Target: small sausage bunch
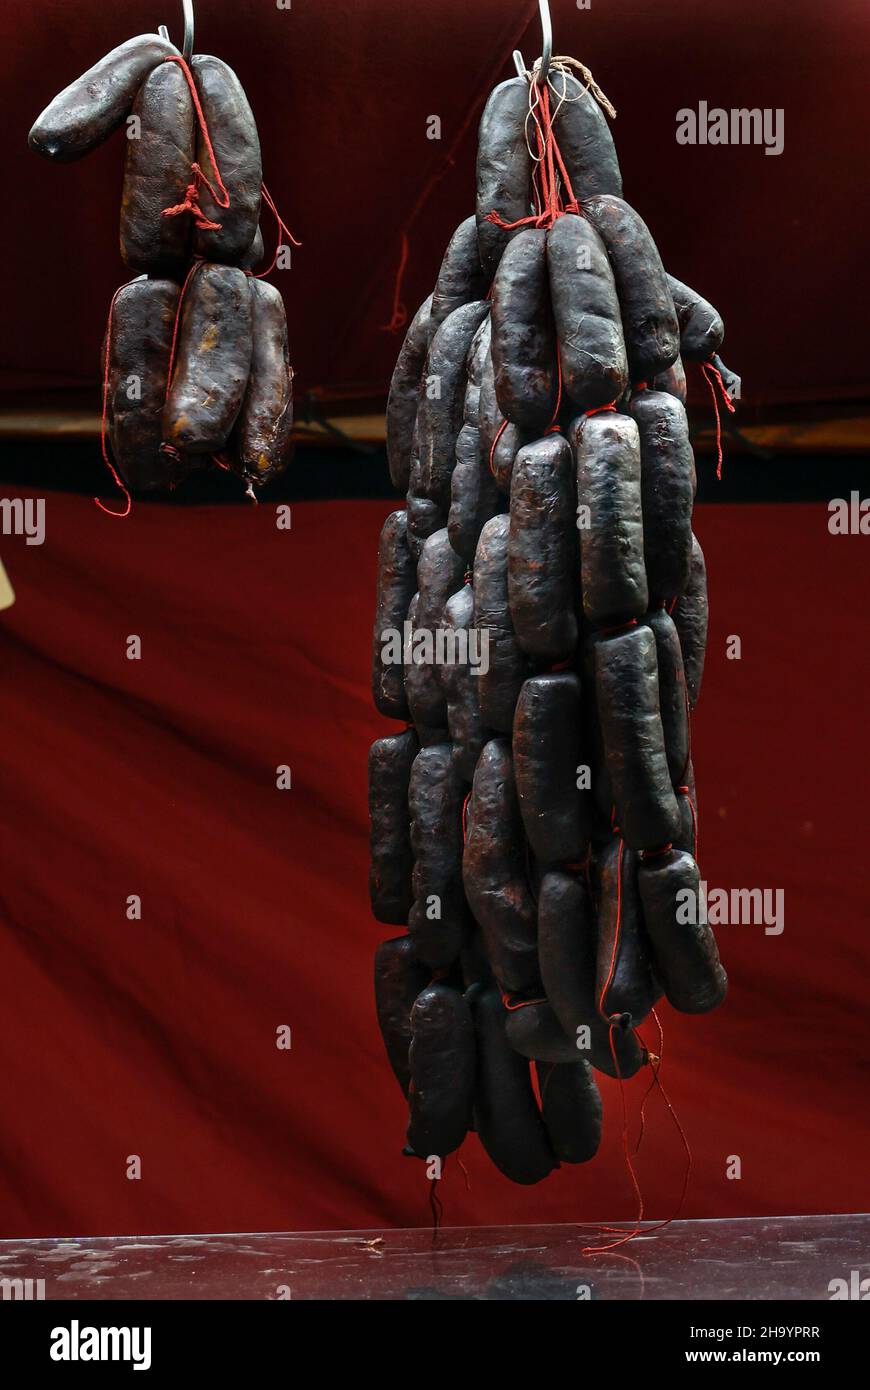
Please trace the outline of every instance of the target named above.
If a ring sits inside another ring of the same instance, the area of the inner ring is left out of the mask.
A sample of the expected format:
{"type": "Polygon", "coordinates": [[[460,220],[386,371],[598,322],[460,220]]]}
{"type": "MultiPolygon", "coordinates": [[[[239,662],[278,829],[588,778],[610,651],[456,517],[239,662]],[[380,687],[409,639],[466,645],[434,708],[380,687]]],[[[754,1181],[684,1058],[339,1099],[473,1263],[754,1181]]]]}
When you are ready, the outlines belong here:
{"type": "Polygon", "coordinates": [[[189,67],[170,41],[146,33],[120,45],[53,99],[29,132],[30,148],[50,159],[67,162],[87,154],[126,121],[128,134],[120,218],[120,256],[140,276],[119,288],[112,301],[103,352],[105,425],[117,469],[130,489],[145,491],[175,486],[188,472],[213,460],[257,487],[287,467],[293,420],[292,382],[285,311],[281,293],[251,272],[264,256],[259,222],[262,184],[260,145],[253,115],[238,77],[220,58],[195,55],[189,67]]]}
{"type": "Polygon", "coordinates": [[[452,1153],[473,1127],[499,1170],[518,1183],[536,1183],[559,1164],[588,1161],[598,1149],[602,1110],[594,1073],[628,1079],[650,1058],[639,1031],[662,995],[679,1011],[705,1012],[724,1000],[726,979],[700,898],[689,718],[700,689],[707,629],[705,562],[691,525],[696,472],[686,419],[684,358],[710,363],[723,337],[722,319],[706,301],[666,273],[647,226],[624,199],[613,141],[598,103],[567,67],[555,67],[546,87],[519,77],[499,85],[488,100],[478,136],[477,214],[461,224],[447,249],[435,287],[409,327],[394,371],[387,411],[388,456],[393,483],[408,495],[406,508],[389,515],[381,535],[373,645],[373,696],[379,712],[406,725],[370,749],[371,905],[378,921],[408,928],[375,953],[376,1004],[387,1054],[411,1108],[406,1152],[427,1159],[452,1153]]]}

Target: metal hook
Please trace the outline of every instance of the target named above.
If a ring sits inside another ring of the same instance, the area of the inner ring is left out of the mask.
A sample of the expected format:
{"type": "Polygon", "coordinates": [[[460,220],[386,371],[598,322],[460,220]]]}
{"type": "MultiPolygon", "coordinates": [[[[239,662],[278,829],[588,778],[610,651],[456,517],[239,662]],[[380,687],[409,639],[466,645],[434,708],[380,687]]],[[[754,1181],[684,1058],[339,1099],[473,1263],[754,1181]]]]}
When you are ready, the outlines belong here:
{"type": "MultiPolygon", "coordinates": [[[[548,0],[538,0],[542,31],[542,52],[537,72],[535,76],[541,84],[546,83],[548,77],[552,55],[553,44],[552,25],[548,0]]],[[[518,76],[526,77],[526,66],[521,50],[513,50],[513,60],[518,76]]]]}
{"type": "MultiPolygon", "coordinates": [[[[193,52],[194,38],[194,17],[193,0],[182,0],[183,20],[183,30],[182,55],[185,62],[189,63],[193,52]]],[[[171,41],[167,26],[161,25],[158,30],[159,35],[167,41],[171,41]]]]}
{"type": "Polygon", "coordinates": [[[538,75],[539,80],[541,84],[546,83],[548,77],[553,48],[552,25],[548,0],[539,0],[539,7],[542,29],[542,53],[538,75]]]}

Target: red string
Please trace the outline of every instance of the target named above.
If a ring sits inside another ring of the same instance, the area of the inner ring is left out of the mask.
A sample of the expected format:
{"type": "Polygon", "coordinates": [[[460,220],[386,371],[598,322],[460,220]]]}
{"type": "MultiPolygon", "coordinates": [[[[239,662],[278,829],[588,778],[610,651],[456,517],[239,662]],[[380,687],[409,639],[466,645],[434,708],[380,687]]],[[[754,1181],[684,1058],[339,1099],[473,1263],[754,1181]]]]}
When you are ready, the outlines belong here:
{"type": "Polygon", "coordinates": [[[495,477],[494,458],[494,453],[499,440],[507,427],[509,422],[505,419],[494,437],[489,456],[489,465],[490,471],[495,477]]]}
{"type": "Polygon", "coordinates": [[[542,997],[526,999],[518,998],[504,991],[501,996],[502,1003],[506,1010],[511,1011],[515,1011],[533,1005],[543,1004],[547,1002],[546,998],[542,997]]]}
{"type": "Polygon", "coordinates": [[[176,62],[180,65],[190,91],[199,125],[206,147],[211,167],[217,184],[216,189],[195,160],[191,165],[192,180],[186,188],[184,202],[162,211],[162,217],[174,216],[186,212],[192,212],[196,227],[205,230],[221,230],[221,224],[206,218],[199,204],[199,187],[204,184],[219,207],[226,209],[230,204],[230,195],[223,181],[217,162],[207,125],[191,71],[184,58],[180,54],[166,55],[165,62],[176,62]]]}
{"type": "Polygon", "coordinates": [[[693,826],[693,857],[698,863],[699,832],[697,809],[688,785],[683,785],[676,788],[677,792],[686,796],[688,800],[692,814],[693,826]]]}
{"type": "Polygon", "coordinates": [[[721,437],[721,422],[716,389],[718,383],[724,403],[731,414],[735,413],[735,408],[725,387],[719,370],[710,362],[705,362],[700,365],[711,394],[716,422],[717,466],[716,477],[721,481],[723,460],[723,455],[721,437]]]}
{"type": "Polygon", "coordinates": [[[624,841],[620,839],[617,861],[617,912],[609,972],[599,999],[599,1012],[607,1022],[609,1018],[609,1014],[605,1012],[605,999],[615,974],[621,926],[622,898],[622,870],[624,855],[624,841]]]}
{"type": "Polygon", "coordinates": [[[407,233],[403,230],[401,240],[401,247],[400,260],[395,279],[392,314],[389,323],[381,326],[382,331],[396,332],[404,326],[407,321],[407,309],[401,298],[401,292],[404,275],[409,256],[409,241],[407,233]]]}
{"type": "Polygon", "coordinates": [[[296,240],[281,217],[274,201],[268,191],[266,185],[262,182],[261,189],[263,198],[275,217],[278,230],[278,238],[272,262],[266,270],[252,278],[265,278],[275,267],[282,244],[281,238],[282,232],[294,246],[298,248],[303,244],[296,240]]]}
{"type": "Polygon", "coordinates": [[[93,499],[97,506],[108,515],[123,518],[129,516],[132,506],[131,495],[108,456],[106,440],[107,434],[107,415],[109,380],[110,371],[109,367],[113,314],[114,306],[119,294],[131,281],[116,290],[112,298],[109,309],[106,329],[102,397],[101,430],[101,451],[103,460],[119,490],[123,493],[126,499],[125,509],[120,512],[108,508],[97,497],[93,499]]]}
{"type": "Polygon", "coordinates": [[[467,809],[472,793],[470,790],[464,798],[461,815],[462,821],[463,841],[467,840],[467,809]]]}
{"type": "MultiPolygon", "coordinates": [[[[193,276],[203,263],[202,259],[196,259],[189,269],[182,287],[177,304],[167,369],[165,400],[169,397],[174,369],[179,327],[182,305],[190,282],[193,276]]],[[[163,445],[164,452],[172,452],[172,445],[163,445]]]]}
{"type": "Polygon", "coordinates": [[[466,1191],[470,1193],[472,1190],[469,1174],[467,1169],[460,1158],[457,1156],[456,1161],[464,1176],[466,1191]]]}
{"type": "Polygon", "coordinates": [[[588,417],[604,412],[611,411],[615,412],[617,408],[616,400],[608,404],[589,409],[583,413],[588,417]]]}
{"type": "Polygon", "coordinates": [[[443,1206],[437,1194],[437,1188],[439,1179],[435,1178],[430,1180],[429,1202],[433,1220],[433,1243],[437,1236],[443,1214],[443,1206]]]}
{"type": "Polygon", "coordinates": [[[632,619],[615,626],[599,629],[599,635],[603,636],[607,636],[626,631],[637,626],[637,619],[632,619]]]}

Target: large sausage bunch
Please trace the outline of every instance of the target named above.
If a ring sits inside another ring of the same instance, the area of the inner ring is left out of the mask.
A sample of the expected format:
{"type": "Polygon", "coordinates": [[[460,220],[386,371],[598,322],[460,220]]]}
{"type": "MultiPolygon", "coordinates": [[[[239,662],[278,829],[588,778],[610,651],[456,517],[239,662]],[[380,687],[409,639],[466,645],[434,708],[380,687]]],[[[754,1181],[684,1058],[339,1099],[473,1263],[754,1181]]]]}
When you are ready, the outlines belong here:
{"type": "Polygon", "coordinates": [[[410,1107],[406,1154],[444,1159],[474,1128],[493,1163],[514,1182],[535,1183],[561,1163],[586,1162],[598,1150],[602,1110],[594,1072],[627,1079],[652,1058],[638,1032],[662,995],[681,1012],[704,1012],[724,1000],[727,979],[699,899],[697,816],[688,724],[701,684],[707,626],[705,560],[691,527],[696,473],[686,420],[684,361],[717,364],[724,323],[709,303],[666,272],[647,225],[625,200],[611,132],[595,96],[562,64],[543,83],[535,76],[502,82],[488,99],[479,131],[476,214],[461,224],[448,246],[434,290],[412,320],[395,367],[386,414],[391,479],[407,496],[406,508],[390,514],[381,535],[373,645],[373,697],[379,712],[405,726],[377,740],[370,751],[371,903],[375,918],[408,931],[379,945],[375,962],[376,1006],[387,1054],[410,1107]],[[395,631],[403,633],[404,664],[396,660],[395,631]],[[678,911],[693,894],[697,912],[678,911]]]}
{"type": "Polygon", "coordinates": [[[146,33],[121,44],[54,98],[30,130],[30,148],[55,161],[71,161],[88,153],[126,121],[128,133],[120,214],[120,253],[128,268],[140,274],[113,295],[103,350],[104,423],[117,469],[131,490],[150,490],[175,486],[190,470],[214,462],[237,473],[250,487],[266,483],[287,465],[293,421],[292,380],[284,302],[277,289],[251,273],[265,253],[259,223],[263,187],[260,146],[252,110],[236,74],[216,56],[194,55],[189,67],[170,41],[146,33]]]}

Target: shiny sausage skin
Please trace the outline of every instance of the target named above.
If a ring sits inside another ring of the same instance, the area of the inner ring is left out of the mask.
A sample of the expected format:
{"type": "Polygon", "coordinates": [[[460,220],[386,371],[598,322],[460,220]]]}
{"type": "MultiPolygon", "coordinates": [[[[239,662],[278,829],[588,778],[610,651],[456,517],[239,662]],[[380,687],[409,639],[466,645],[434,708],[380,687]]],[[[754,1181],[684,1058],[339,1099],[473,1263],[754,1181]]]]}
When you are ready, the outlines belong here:
{"type": "Polygon", "coordinates": [[[29,133],[28,142],[33,151],[61,163],[78,159],[99,145],[121,124],[130,112],[140,84],[156,66],[178,51],[171,43],[155,34],[144,34],[128,40],[114,49],[57,95],[36,120],[29,133]]]}
{"type": "Polygon", "coordinates": [[[368,794],[370,825],[370,855],[369,888],[372,913],[378,921],[393,925],[406,924],[413,900],[412,881],[413,858],[409,825],[409,785],[412,766],[420,745],[413,729],[376,740],[371,746],[368,761],[368,794]]]}
{"type": "Polygon", "coordinates": [[[374,974],[376,1011],[379,1027],[390,1064],[403,1093],[407,1097],[410,1084],[409,1050],[411,1041],[411,1010],[417,997],[429,982],[432,972],[415,957],[410,939],[406,935],[381,942],[375,953],[374,974]]]}
{"type": "Polygon", "coordinates": [[[110,328],[107,410],[110,422],[110,441],[117,468],[132,491],[149,491],[173,486],[189,472],[189,462],[160,451],[163,438],[162,415],[166,391],[166,377],[179,296],[179,286],[172,280],[147,279],[143,276],[122,288],[115,297],[110,328]]]}
{"type": "Polygon", "coordinates": [[[632,396],[628,410],[638,427],[641,458],[641,493],[644,535],[643,540],[648,589],[651,604],[675,598],[685,590],[689,578],[692,549],[692,517],[695,477],[694,457],[690,442],[686,410],[672,394],[643,388],[632,396]]]}
{"type": "Polygon", "coordinates": [[[528,656],[550,664],[572,656],[579,638],[576,612],[579,596],[579,553],[576,522],[576,499],[573,453],[566,439],[554,433],[520,449],[512,471],[508,547],[508,593],[511,616],[518,644],[528,656]]]}
{"type": "Polygon", "coordinates": [[[471,1123],[476,1071],[475,1031],[469,1004],[462,992],[449,985],[437,982],[420,992],[411,1010],[411,1042],[409,1054],[411,1081],[409,1092],[410,1117],[407,1134],[408,1148],[420,1158],[444,1157],[461,1146],[471,1123]]]}
{"type": "Polygon", "coordinates": [[[531,677],[522,686],[515,713],[513,732],[513,756],[519,804],[525,830],[538,863],[579,862],[587,852],[591,827],[591,792],[577,788],[577,768],[584,762],[581,684],[579,677],[572,671],[558,671],[531,677]]]}
{"type": "Polygon", "coordinates": [[[454,310],[472,301],[483,299],[486,295],[491,277],[486,275],[481,265],[475,217],[471,216],[461,223],[450,240],[441,265],[432,299],[431,316],[432,334],[454,310]]]}
{"type": "Polygon", "coordinates": [[[193,103],[185,76],[177,63],[161,63],[145,78],[136,96],[132,112],[140,120],[140,138],[127,140],[120,220],[120,249],[123,260],[135,270],[178,272],[189,251],[190,219],[186,214],[163,217],[164,210],[182,204],[191,177],[195,136],[193,103]]]}
{"type": "Polygon", "coordinates": [[[612,266],[620,303],[624,337],[632,382],[647,381],[673,364],[680,351],[680,336],[678,320],[666,274],[657,247],[646,225],[634,209],[619,197],[601,195],[584,202],[583,209],[604,241],[612,266]]]}
{"type": "Polygon", "coordinates": [[[564,391],[576,410],[582,411],[607,405],[621,398],[628,381],[628,366],[615,281],[604,244],[589,219],[570,214],[558,219],[549,231],[547,242],[547,258],[550,288],[557,333],[564,391]]]}
{"type": "Polygon", "coordinates": [[[647,931],[653,947],[656,975],[661,981],[667,998],[674,1008],[687,1013],[709,1012],[723,1002],[727,992],[727,976],[720,962],[715,940],[700,902],[700,877],[697,865],[690,854],[672,848],[665,854],[641,860],[638,870],[638,883],[647,931]],[[684,920],[687,899],[679,895],[687,893],[693,895],[696,910],[693,915],[698,921],[684,920]]]}
{"type": "MultiPolygon", "coordinates": [[[[255,120],[242,85],[233,70],[221,60],[210,55],[195,55],[191,62],[191,68],[222,179],[229,194],[229,205],[223,208],[214,200],[205,184],[199,187],[199,204],[206,219],[220,224],[219,230],[194,229],[194,241],[197,254],[209,260],[235,263],[246,254],[256,234],[260,213],[262,178],[262,166],[259,139],[255,120]]],[[[197,147],[197,160],[207,177],[214,183],[213,172],[201,132],[197,147]]]]}
{"type": "Polygon", "coordinates": [[[497,990],[474,984],[465,994],[471,1005],[477,1043],[477,1071],[474,1106],[475,1126],[483,1146],[492,1161],[507,1178],[521,1184],[533,1184],[545,1178],[557,1165],[533,1092],[528,1061],[513,1050],[505,1035],[503,1006],[497,990]]]}
{"type": "Polygon", "coordinates": [[[178,450],[194,454],[217,452],[225,448],[240,410],[248,380],[253,346],[251,296],[247,278],[241,270],[224,265],[201,263],[189,280],[183,304],[173,379],[163,414],[164,439],[178,450]]]}
{"type": "Polygon", "coordinates": [[[495,738],[484,747],[475,770],[472,795],[467,807],[467,832],[463,860],[463,880],[470,908],[483,932],[487,953],[494,975],[502,988],[513,993],[536,989],[540,985],[536,945],[536,911],[526,877],[525,844],[516,793],[509,741],[495,738]]]}
{"type": "Polygon", "coordinates": [[[544,229],[526,228],[519,233],[506,249],[495,275],[492,294],[492,352],[498,405],[504,417],[521,428],[537,433],[543,432],[553,417],[558,391],[556,333],[551,304],[546,255],[547,233],[544,229]]]}
{"type": "Polygon", "coordinates": [[[608,773],[614,801],[616,828],[631,849],[655,849],[673,840],[680,830],[680,819],[669,774],[660,709],[655,637],[648,627],[639,625],[596,642],[594,653],[597,707],[603,735],[608,773]]]}
{"type": "Polygon", "coordinates": [[[245,480],[261,486],[273,480],[286,468],[289,458],[293,426],[293,373],[290,363],[287,324],[283,298],[277,289],[266,281],[251,278],[249,282],[252,314],[252,353],[247,388],[231,441],[231,451],[234,468],[245,480]]]}
{"type": "Polygon", "coordinates": [[[409,485],[413,440],[421,389],[421,377],[431,335],[430,315],[432,298],[431,294],[419,308],[409,326],[392,375],[386,410],[386,448],[391,481],[398,490],[405,492],[409,485]]]}
{"type": "Polygon", "coordinates": [[[497,213],[503,222],[512,223],[528,215],[530,208],[531,161],[525,127],[529,106],[529,88],[525,78],[517,77],[503,82],[494,89],[487,101],[478,132],[476,179],[476,220],[481,262],[485,273],[490,277],[494,274],[504,250],[514,233],[498,226],[487,219],[491,212],[497,213]]]}
{"type": "Polygon", "coordinates": [[[609,411],[576,419],[568,430],[576,459],[578,507],[587,508],[580,519],[585,523],[579,529],[584,614],[590,623],[609,628],[640,617],[649,604],[645,564],[641,493],[640,437],[634,420],[622,414],[609,411]]]}

